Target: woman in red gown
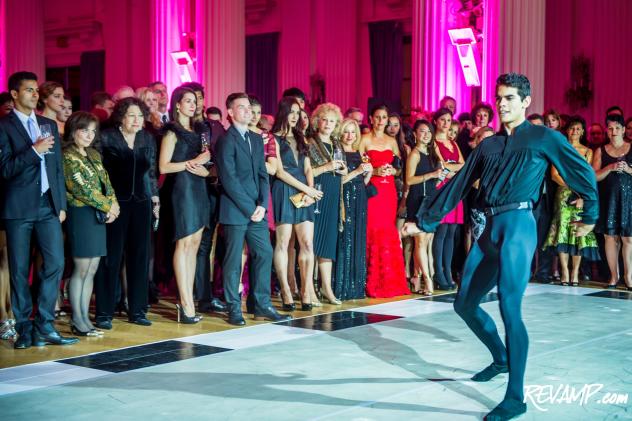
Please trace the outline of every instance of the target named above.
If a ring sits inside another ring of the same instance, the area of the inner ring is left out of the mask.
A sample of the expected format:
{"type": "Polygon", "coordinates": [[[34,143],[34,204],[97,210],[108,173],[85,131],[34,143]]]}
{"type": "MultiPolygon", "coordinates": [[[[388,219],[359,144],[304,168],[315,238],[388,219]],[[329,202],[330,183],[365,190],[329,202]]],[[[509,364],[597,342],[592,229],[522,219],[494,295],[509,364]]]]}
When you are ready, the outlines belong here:
{"type": "Polygon", "coordinates": [[[359,149],[361,154],[366,154],[374,169],[371,184],[378,192],[368,199],[367,232],[367,274],[366,293],[368,297],[384,298],[410,294],[407,284],[402,247],[396,226],[397,194],[394,177],[401,165],[396,165],[400,155],[396,140],[383,132],[388,120],[388,110],[385,105],[375,107],[371,112],[370,119],[372,126],[371,132],[363,136],[359,149]]]}

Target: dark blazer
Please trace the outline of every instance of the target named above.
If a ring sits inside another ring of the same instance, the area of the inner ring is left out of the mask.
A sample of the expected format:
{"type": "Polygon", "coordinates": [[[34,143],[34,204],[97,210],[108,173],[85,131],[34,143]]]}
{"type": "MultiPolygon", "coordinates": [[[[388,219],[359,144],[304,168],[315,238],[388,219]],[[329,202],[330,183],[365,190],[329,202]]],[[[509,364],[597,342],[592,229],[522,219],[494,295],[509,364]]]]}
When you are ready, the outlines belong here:
{"type": "Polygon", "coordinates": [[[142,201],[147,200],[154,196],[158,196],[158,186],[156,174],[157,159],[156,142],[152,135],[146,130],[141,130],[136,134],[133,151],[129,148],[122,134],[118,128],[109,128],[101,131],[99,146],[102,157],[103,166],[107,171],[118,201],[142,201]]]}
{"type": "MultiPolygon", "coordinates": [[[[3,179],[3,188],[0,212],[0,217],[6,219],[19,219],[36,218],[39,214],[41,190],[41,184],[40,158],[33,148],[33,142],[15,112],[12,112],[0,120],[0,175],[3,179]]],[[[44,155],[52,200],[55,213],[59,215],[60,211],[67,209],[66,192],[62,161],[61,142],[56,122],[50,119],[36,115],[38,125],[49,124],[52,130],[55,141],[51,154],[44,155]]]]}
{"type": "Polygon", "coordinates": [[[219,138],[216,147],[216,161],[219,179],[222,186],[222,191],[220,201],[219,223],[226,225],[247,225],[257,206],[268,208],[269,182],[264,160],[263,139],[259,134],[248,132],[252,148],[251,154],[248,144],[242,137],[236,128],[232,126],[219,138]]]}

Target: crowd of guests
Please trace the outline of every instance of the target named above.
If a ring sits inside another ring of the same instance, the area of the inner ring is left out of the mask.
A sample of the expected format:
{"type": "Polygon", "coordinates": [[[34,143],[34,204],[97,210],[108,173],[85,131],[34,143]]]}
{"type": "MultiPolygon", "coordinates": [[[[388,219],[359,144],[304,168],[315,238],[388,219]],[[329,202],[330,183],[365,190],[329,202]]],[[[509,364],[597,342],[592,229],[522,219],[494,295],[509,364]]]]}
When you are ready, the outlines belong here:
{"type": "MultiPolygon", "coordinates": [[[[125,311],[131,324],[150,326],[147,310],[174,283],[177,290],[176,321],[188,324],[198,323],[205,313],[228,313],[227,322],[243,326],[242,296],[246,296],[246,310],[257,318],[279,321],[290,319],[273,307],[269,296],[279,293],[283,312],[309,311],[322,305],[369,297],[385,298],[410,294],[432,295],[435,289],[456,289],[462,260],[485,227],[485,215],[477,204],[477,186],[443,219],[436,233],[420,233],[408,239],[399,232],[406,221],[414,221],[421,204],[460,171],[471,151],[492,134],[493,108],[486,103],[455,116],[457,105],[453,98],[445,97],[434,112],[413,112],[409,121],[380,104],[369,111],[367,120],[360,108],[350,108],[343,114],[336,104],[324,103],[309,111],[304,93],[296,88],[286,90],[276,110],[264,110],[256,96],[237,92],[226,98],[226,117],[218,106],[204,107],[204,87],[196,82],[185,83],[169,94],[162,81],[135,90],[126,85],[113,94],[93,93],[91,111],[74,111],[62,85],[52,81],[39,84],[33,72],[18,72],[9,78],[8,92],[0,94],[0,182],[2,229],[0,233],[0,332],[3,339],[14,339],[16,349],[35,345],[76,343],[77,338],[63,336],[53,327],[66,295],[71,305],[71,331],[77,336],[100,336],[111,328],[116,311],[125,311]],[[89,317],[93,293],[95,297],[94,317],[89,317]]],[[[593,234],[576,239],[573,226],[584,204],[571,190],[553,167],[542,188],[542,199],[535,206],[539,243],[533,269],[534,278],[550,283],[557,275],[562,285],[578,285],[583,276],[608,279],[607,287],[615,288],[622,277],[626,287],[632,291],[632,119],[625,120],[619,106],[606,112],[605,126],[552,111],[528,116],[529,124],[541,124],[561,132],[595,171],[599,182],[601,217],[593,234]]]]}

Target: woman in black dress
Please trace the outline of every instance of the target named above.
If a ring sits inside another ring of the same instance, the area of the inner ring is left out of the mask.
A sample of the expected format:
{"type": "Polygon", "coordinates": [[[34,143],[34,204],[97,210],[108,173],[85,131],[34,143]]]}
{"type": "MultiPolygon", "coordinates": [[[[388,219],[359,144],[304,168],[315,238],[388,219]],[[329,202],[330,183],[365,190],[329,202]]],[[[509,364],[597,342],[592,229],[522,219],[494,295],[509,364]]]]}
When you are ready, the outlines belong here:
{"type": "MultiPolygon", "coordinates": [[[[437,182],[442,175],[441,161],[437,154],[434,138],[434,127],[428,120],[417,120],[412,128],[416,142],[414,149],[409,154],[406,167],[406,183],[409,187],[407,199],[407,221],[414,221],[418,210],[426,197],[430,196],[436,189],[437,182]]],[[[432,271],[432,247],[433,233],[420,233],[414,236],[415,244],[414,252],[415,274],[412,278],[412,286],[413,292],[431,296],[433,292],[432,271]],[[422,277],[424,282],[423,291],[421,287],[421,281],[422,277]]]]}
{"type": "MultiPolygon", "coordinates": [[[[193,90],[185,87],[177,87],[172,94],[169,113],[171,121],[164,126],[165,132],[162,140],[159,165],[161,174],[170,174],[170,182],[173,183],[172,198],[176,247],[174,252],[173,263],[181,304],[176,304],[178,315],[178,322],[189,324],[198,323],[202,317],[195,314],[195,306],[193,298],[197,254],[203,230],[209,225],[210,205],[205,179],[210,173],[204,166],[210,159],[210,153],[207,147],[203,148],[201,139],[202,133],[196,132],[196,128],[201,132],[207,126],[201,125],[194,127],[193,121],[197,100],[193,90]]],[[[210,135],[207,131],[206,136],[210,135]]]]}
{"type": "Polygon", "coordinates": [[[104,167],[108,173],[120,207],[119,217],[113,222],[107,225],[107,256],[102,262],[95,287],[96,293],[96,327],[103,329],[111,329],[117,294],[121,265],[124,253],[127,278],[128,316],[130,322],[147,327],[152,324],[146,317],[147,304],[152,204],[154,216],[158,218],[159,204],[158,189],[156,175],[156,147],[154,137],[142,127],[147,113],[146,106],[139,99],[131,97],[120,100],[116,105],[111,117],[111,128],[101,131],[100,144],[104,167]]]}
{"type": "Polygon", "coordinates": [[[314,248],[318,261],[319,272],[324,296],[330,304],[340,305],[341,301],[337,299],[332,290],[331,285],[333,262],[336,258],[338,234],[342,229],[341,207],[342,177],[347,174],[347,170],[342,149],[336,140],[342,119],[342,115],[338,106],[330,103],[325,103],[318,106],[313,112],[311,124],[314,135],[309,141],[309,154],[315,178],[315,187],[323,193],[323,200],[318,203],[315,208],[314,239],[314,248]]]}
{"type": "Polygon", "coordinates": [[[365,297],[366,279],[366,234],[367,212],[367,192],[366,186],[370,181],[373,168],[369,162],[364,162],[358,150],[361,135],[359,125],[355,120],[349,118],[344,120],[341,125],[341,144],[345,153],[345,157],[348,168],[348,174],[343,177],[344,224],[343,231],[339,233],[335,275],[333,281],[333,291],[336,297],[341,300],[359,299],[365,297]]]}
{"type": "Polygon", "coordinates": [[[293,230],[299,243],[298,261],[301,277],[301,292],[302,310],[311,310],[312,303],[316,298],[312,283],[314,264],[313,246],[314,224],[314,200],[322,197],[322,193],[313,188],[314,182],[310,162],[307,156],[307,147],[300,122],[300,105],[294,97],[286,97],[281,100],[272,130],[276,139],[276,156],[267,160],[276,166],[275,178],[272,185],[272,200],[276,225],[276,241],[274,253],[275,273],[280,284],[284,311],[293,311],[295,307],[288,281],[288,249],[293,230]],[[305,194],[302,207],[296,207],[289,198],[302,192],[305,194]]]}
{"type": "Polygon", "coordinates": [[[600,214],[595,231],[605,235],[605,250],[609,268],[611,273],[608,288],[616,288],[620,273],[618,263],[620,250],[623,250],[624,276],[624,281],[628,290],[632,290],[632,145],[623,140],[624,128],[624,120],[620,115],[610,114],[606,118],[609,143],[595,150],[592,164],[599,182],[600,214]]]}

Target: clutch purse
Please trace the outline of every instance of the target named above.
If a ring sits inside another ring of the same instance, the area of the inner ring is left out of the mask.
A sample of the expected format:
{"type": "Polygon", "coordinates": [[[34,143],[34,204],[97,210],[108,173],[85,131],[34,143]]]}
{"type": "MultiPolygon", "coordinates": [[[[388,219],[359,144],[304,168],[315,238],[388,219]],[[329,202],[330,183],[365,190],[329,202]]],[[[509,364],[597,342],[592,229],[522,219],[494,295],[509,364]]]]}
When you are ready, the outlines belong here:
{"type": "Polygon", "coordinates": [[[97,222],[100,224],[105,224],[107,220],[107,214],[104,212],[99,210],[95,210],[95,214],[97,222]]]}
{"type": "Polygon", "coordinates": [[[293,195],[289,197],[289,198],[293,205],[297,208],[301,208],[305,206],[305,202],[304,200],[306,196],[306,194],[302,192],[293,195]]]}
{"type": "Polygon", "coordinates": [[[372,182],[369,182],[366,186],[366,190],[367,198],[370,198],[376,196],[378,193],[378,191],[375,185],[374,186],[372,182]]]}

